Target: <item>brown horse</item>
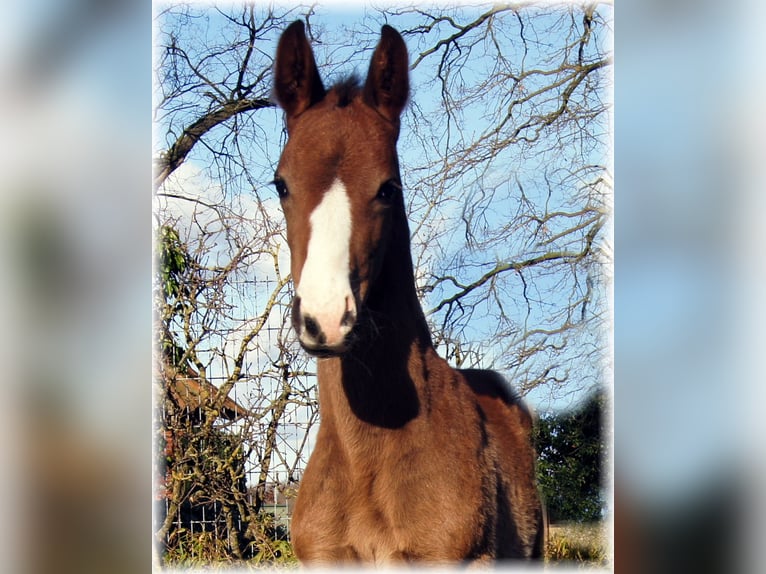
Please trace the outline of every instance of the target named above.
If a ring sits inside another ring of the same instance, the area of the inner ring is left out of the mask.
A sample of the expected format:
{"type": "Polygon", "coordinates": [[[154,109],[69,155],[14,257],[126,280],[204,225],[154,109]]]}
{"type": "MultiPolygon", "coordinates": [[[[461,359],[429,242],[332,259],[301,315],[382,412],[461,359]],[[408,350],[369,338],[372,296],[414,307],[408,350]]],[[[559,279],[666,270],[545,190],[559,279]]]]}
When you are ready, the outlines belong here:
{"type": "Polygon", "coordinates": [[[443,562],[541,557],[544,521],[535,480],[530,414],[502,378],[490,371],[452,369],[435,351],[415,287],[409,235],[396,150],[400,117],[408,97],[408,51],[399,33],[384,25],[363,86],[349,79],[325,91],[301,21],[286,28],[279,42],[275,67],[275,96],[285,112],[288,136],[274,179],[286,219],[294,284],[293,323],[303,348],[318,356],[318,379],[321,422],[314,450],[301,483],[291,528],[295,552],[303,563],[422,561],[443,562]]]}

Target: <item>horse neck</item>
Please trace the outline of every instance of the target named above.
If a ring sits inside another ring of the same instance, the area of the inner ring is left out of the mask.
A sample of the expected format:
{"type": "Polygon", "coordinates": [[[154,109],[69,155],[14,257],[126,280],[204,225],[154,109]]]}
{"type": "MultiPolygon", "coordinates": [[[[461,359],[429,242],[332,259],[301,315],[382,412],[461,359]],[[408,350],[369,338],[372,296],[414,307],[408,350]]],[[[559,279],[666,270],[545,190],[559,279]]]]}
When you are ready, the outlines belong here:
{"type": "Polygon", "coordinates": [[[341,358],[320,359],[318,367],[320,395],[323,425],[345,427],[338,430],[338,435],[347,435],[355,430],[361,432],[381,432],[401,428],[420,414],[422,400],[428,384],[425,363],[433,353],[431,337],[416,291],[410,250],[409,231],[402,206],[398,219],[394,221],[394,232],[377,279],[369,288],[364,312],[357,327],[357,339],[351,350],[341,358]]]}

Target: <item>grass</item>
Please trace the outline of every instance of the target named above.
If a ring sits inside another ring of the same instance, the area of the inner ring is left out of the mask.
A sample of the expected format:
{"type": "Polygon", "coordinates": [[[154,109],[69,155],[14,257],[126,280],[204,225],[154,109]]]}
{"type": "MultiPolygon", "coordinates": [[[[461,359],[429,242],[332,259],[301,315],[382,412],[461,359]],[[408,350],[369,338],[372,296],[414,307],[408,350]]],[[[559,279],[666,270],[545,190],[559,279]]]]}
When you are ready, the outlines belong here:
{"type": "MultiPolygon", "coordinates": [[[[227,556],[225,543],[214,538],[210,532],[192,533],[182,531],[183,542],[164,557],[164,566],[172,568],[195,568],[203,567],[207,570],[224,571],[232,568],[259,569],[263,568],[292,569],[296,568],[298,563],[287,540],[260,540],[253,557],[245,561],[236,561],[227,556]]],[[[566,566],[574,566],[584,568],[601,568],[610,565],[609,547],[605,524],[601,522],[580,524],[576,523],[550,524],[545,556],[547,567],[566,566]]]]}
{"type": "Polygon", "coordinates": [[[245,560],[239,560],[233,557],[226,541],[215,536],[214,532],[198,532],[192,533],[185,529],[180,529],[174,533],[175,538],[173,547],[167,551],[163,558],[164,568],[176,569],[203,568],[207,571],[224,571],[232,569],[283,569],[297,568],[298,563],[289,542],[284,539],[274,539],[272,531],[266,529],[272,525],[266,516],[266,521],[258,524],[258,538],[252,542],[249,554],[251,557],[245,560]]]}
{"type": "Polygon", "coordinates": [[[609,565],[609,548],[605,524],[601,522],[594,523],[567,523],[550,525],[549,530],[548,542],[546,548],[546,560],[549,565],[553,566],[557,564],[568,565],[575,563],[584,567],[604,567],[609,565]]]}

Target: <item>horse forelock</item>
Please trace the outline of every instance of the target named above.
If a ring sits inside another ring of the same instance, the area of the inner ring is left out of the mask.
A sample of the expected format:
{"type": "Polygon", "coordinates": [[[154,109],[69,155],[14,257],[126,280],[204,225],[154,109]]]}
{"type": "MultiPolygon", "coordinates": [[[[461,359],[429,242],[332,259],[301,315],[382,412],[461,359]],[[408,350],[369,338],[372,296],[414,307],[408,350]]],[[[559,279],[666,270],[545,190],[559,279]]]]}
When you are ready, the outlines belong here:
{"type": "Polygon", "coordinates": [[[330,91],[335,95],[336,99],[335,105],[340,108],[344,108],[351,104],[354,99],[361,93],[361,80],[357,75],[352,74],[343,78],[333,85],[330,91]]]}

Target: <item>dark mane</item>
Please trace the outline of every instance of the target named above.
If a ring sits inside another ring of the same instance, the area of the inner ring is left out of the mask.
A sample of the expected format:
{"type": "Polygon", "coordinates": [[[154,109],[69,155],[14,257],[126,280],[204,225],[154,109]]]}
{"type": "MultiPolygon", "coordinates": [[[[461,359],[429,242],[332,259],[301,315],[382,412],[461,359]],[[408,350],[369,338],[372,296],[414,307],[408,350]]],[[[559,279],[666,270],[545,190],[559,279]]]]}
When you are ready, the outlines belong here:
{"type": "Polygon", "coordinates": [[[357,75],[352,74],[335,83],[331,89],[337,95],[337,107],[343,108],[349,105],[352,101],[361,91],[361,83],[360,79],[357,75]]]}

